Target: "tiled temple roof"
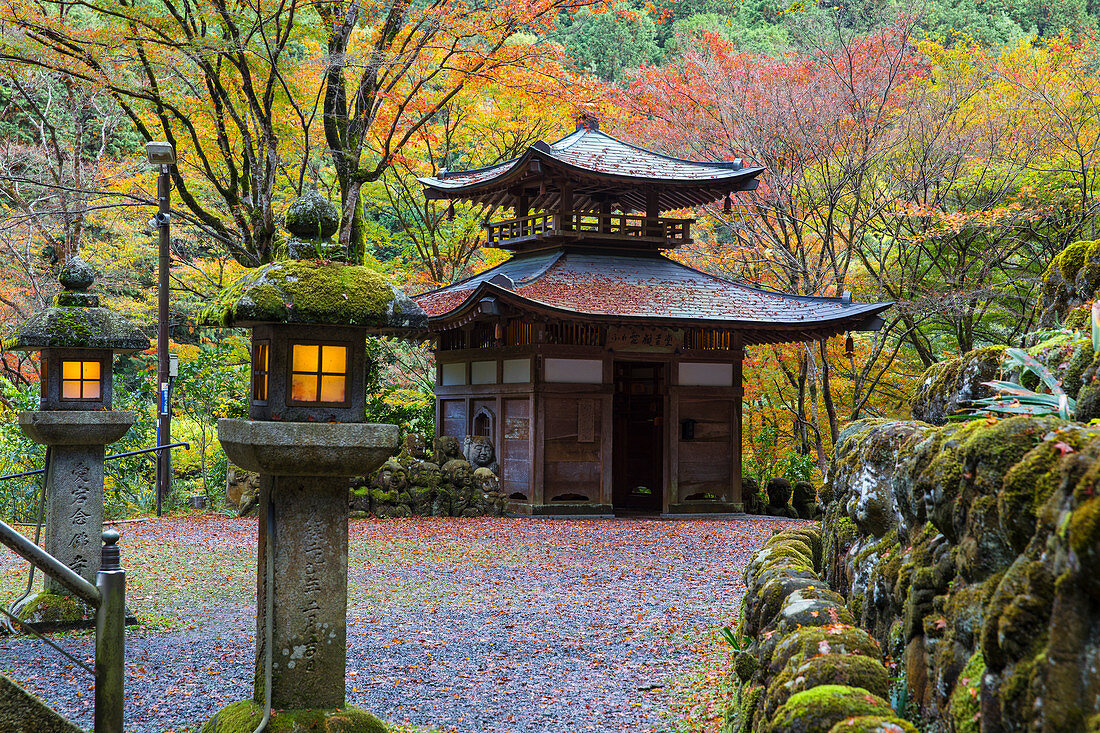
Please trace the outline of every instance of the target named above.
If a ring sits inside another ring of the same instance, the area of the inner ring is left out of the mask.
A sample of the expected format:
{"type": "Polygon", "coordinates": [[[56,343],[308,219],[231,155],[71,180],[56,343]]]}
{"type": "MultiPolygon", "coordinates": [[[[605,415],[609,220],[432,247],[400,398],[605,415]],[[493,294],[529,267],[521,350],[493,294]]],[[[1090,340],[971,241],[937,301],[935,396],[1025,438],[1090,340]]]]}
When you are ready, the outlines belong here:
{"type": "Polygon", "coordinates": [[[461,315],[490,293],[518,307],[574,319],[647,321],[655,325],[697,325],[746,331],[745,343],[768,343],[826,337],[847,330],[863,330],[874,326],[877,314],[889,307],[886,303],[859,304],[840,297],[795,296],[761,289],[696,270],[661,255],[644,256],[568,249],[522,254],[477,276],[413,298],[437,327],[461,315]]]}
{"type": "MultiPolygon", "coordinates": [[[[546,168],[555,168],[574,176],[579,190],[575,191],[574,210],[589,210],[598,205],[597,199],[587,196],[584,188],[585,181],[599,183],[599,192],[616,194],[619,202],[645,209],[645,200],[638,184],[653,184],[661,186],[660,209],[664,211],[709,204],[731,192],[755,188],[755,177],[764,169],[743,167],[740,160],[723,162],[690,161],[657,153],[620,140],[594,127],[582,127],[554,143],[536,142],[517,158],[484,168],[455,172],[441,171],[437,176],[420,178],[429,198],[452,198],[510,206],[506,190],[520,183],[527,184],[533,178],[546,179],[546,168]],[[532,160],[541,165],[536,174],[532,172],[532,160]],[[611,184],[618,184],[623,190],[615,192],[611,184]]],[[[543,186],[530,202],[533,211],[550,206],[556,193],[543,186]]]]}

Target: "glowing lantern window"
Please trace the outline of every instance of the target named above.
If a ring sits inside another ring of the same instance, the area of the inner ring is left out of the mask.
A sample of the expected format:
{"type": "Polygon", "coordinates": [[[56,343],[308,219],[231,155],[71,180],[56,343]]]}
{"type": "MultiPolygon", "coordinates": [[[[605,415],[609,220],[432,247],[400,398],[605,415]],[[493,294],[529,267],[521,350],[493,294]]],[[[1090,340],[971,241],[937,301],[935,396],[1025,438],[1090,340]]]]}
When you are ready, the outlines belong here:
{"type": "Polygon", "coordinates": [[[266,401],[268,392],[269,341],[259,341],[254,344],[252,371],[252,400],[257,401],[266,401]]]}
{"type": "Polygon", "coordinates": [[[346,403],[346,391],[348,368],[348,347],[344,345],[329,345],[292,343],[290,401],[297,403],[346,403]]]}
{"type": "Polygon", "coordinates": [[[61,360],[61,400],[100,400],[102,396],[102,364],[98,361],[87,361],[61,360]]]}

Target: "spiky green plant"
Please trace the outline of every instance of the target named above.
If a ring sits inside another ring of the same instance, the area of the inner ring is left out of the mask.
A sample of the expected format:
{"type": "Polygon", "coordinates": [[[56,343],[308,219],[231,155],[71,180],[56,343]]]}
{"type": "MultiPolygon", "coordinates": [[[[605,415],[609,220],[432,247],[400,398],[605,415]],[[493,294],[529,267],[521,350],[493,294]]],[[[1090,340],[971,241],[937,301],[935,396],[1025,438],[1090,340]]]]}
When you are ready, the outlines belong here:
{"type": "Polygon", "coordinates": [[[1065,393],[1056,377],[1039,361],[1021,349],[1009,347],[1004,367],[1007,371],[1026,370],[1034,374],[1050,392],[1038,392],[1028,389],[1017,382],[994,380],[981,383],[997,391],[996,395],[971,401],[963,417],[967,419],[990,413],[1043,416],[1052,415],[1072,420],[1076,402],[1065,393]]]}

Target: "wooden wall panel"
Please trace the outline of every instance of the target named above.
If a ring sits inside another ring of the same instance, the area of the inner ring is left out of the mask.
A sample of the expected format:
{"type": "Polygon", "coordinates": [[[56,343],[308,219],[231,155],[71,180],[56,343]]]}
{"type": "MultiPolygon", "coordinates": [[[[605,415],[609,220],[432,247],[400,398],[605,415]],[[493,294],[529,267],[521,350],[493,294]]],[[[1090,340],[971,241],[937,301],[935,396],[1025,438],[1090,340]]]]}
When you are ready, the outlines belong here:
{"type": "Polygon", "coordinates": [[[544,454],[545,468],[545,496],[548,503],[559,497],[571,496],[570,501],[578,501],[580,496],[593,503],[599,503],[603,472],[602,453],[602,437],[604,433],[602,401],[591,397],[547,397],[544,402],[545,426],[544,454]]]}
{"type": "Polygon", "coordinates": [[[531,465],[529,433],[531,429],[530,418],[530,401],[526,398],[520,399],[503,399],[502,404],[503,420],[501,432],[502,437],[498,459],[500,463],[502,489],[505,494],[518,500],[520,495],[527,499],[531,498],[530,481],[531,465]]]}
{"type": "Polygon", "coordinates": [[[467,434],[466,403],[464,399],[440,400],[441,429],[443,436],[449,436],[457,438],[461,442],[467,434]]]}
{"type": "Polygon", "coordinates": [[[678,439],[678,500],[683,501],[689,497],[701,494],[711,494],[720,499],[728,499],[731,489],[730,456],[735,436],[732,423],[733,405],[729,399],[713,399],[701,400],[680,398],[678,421],[694,420],[694,438],[689,440],[678,439]]]}

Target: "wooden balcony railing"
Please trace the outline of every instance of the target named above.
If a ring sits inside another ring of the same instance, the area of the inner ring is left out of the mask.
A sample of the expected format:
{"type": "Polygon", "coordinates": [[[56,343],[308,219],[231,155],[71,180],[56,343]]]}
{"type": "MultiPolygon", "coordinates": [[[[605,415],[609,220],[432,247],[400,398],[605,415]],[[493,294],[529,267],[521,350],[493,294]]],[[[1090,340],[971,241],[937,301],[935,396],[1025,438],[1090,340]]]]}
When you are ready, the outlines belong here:
{"type": "Polygon", "coordinates": [[[664,243],[677,244],[689,243],[692,219],[650,218],[635,214],[618,214],[602,215],[598,213],[582,212],[563,213],[545,212],[518,218],[486,224],[488,246],[499,246],[537,239],[607,239],[645,241],[656,244],[664,243]]]}

